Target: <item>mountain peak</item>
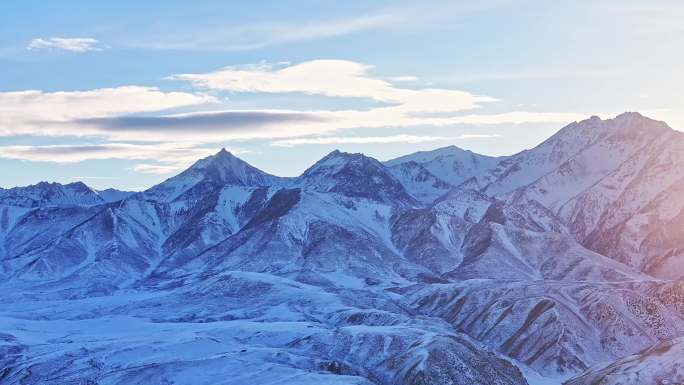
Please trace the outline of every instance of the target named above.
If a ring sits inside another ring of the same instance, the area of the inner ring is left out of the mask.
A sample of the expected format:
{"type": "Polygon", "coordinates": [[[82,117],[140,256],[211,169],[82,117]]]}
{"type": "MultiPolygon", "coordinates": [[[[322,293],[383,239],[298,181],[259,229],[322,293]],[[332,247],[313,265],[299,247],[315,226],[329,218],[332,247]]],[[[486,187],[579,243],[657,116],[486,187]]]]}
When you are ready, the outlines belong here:
{"type": "Polygon", "coordinates": [[[2,190],[3,194],[0,198],[4,203],[12,205],[28,207],[49,206],[95,205],[104,202],[94,190],[81,181],[65,184],[54,182],[41,181],[33,185],[2,190]]]}
{"type": "Polygon", "coordinates": [[[217,186],[268,186],[277,183],[279,178],[255,168],[223,148],[215,154],[199,160],[183,172],[146,191],[146,195],[165,200],[171,200],[175,199],[191,188],[201,183],[217,186]]]}
{"type": "Polygon", "coordinates": [[[367,157],[367,156],[361,153],[355,153],[345,152],[338,149],[335,149],[326,155],[323,159],[339,157],[342,158],[348,158],[346,159],[352,158],[367,157]]]}
{"type": "Polygon", "coordinates": [[[326,155],[305,171],[300,178],[305,178],[321,174],[334,174],[346,166],[351,162],[357,163],[357,166],[361,166],[361,163],[366,163],[368,164],[377,163],[381,165],[377,160],[366,156],[360,153],[347,153],[336,149],[326,155]]]}
{"type": "Polygon", "coordinates": [[[360,153],[348,153],[335,150],[324,157],[308,169],[298,178],[297,183],[302,186],[316,190],[330,192],[334,192],[351,197],[359,197],[387,203],[414,204],[415,202],[403,187],[399,180],[395,178],[383,164],[377,160],[360,153]]]}
{"type": "Polygon", "coordinates": [[[228,151],[223,147],[220,151],[215,154],[202,159],[193,164],[190,168],[179,175],[182,175],[186,173],[199,174],[205,179],[211,179],[216,182],[223,184],[251,185],[255,182],[261,183],[259,176],[264,176],[269,175],[257,169],[228,151]],[[251,180],[256,177],[260,181],[251,180]]]}
{"type": "Polygon", "coordinates": [[[395,167],[410,162],[415,162],[421,165],[433,175],[445,182],[455,186],[474,176],[481,175],[487,170],[494,167],[501,158],[487,156],[478,154],[471,151],[463,149],[454,145],[448,146],[429,151],[422,151],[407,155],[387,161],[384,164],[390,167],[395,167]]]}
{"type": "Polygon", "coordinates": [[[224,147],[222,147],[217,153],[212,156],[212,157],[217,158],[238,158],[234,155],[224,147]]]}
{"type": "Polygon", "coordinates": [[[608,125],[612,128],[621,128],[627,125],[631,127],[639,125],[645,125],[650,124],[654,126],[664,127],[668,125],[663,122],[650,118],[638,112],[632,111],[628,111],[621,113],[612,118],[603,119],[596,115],[593,115],[589,118],[571,124],[565,127],[580,127],[589,125],[600,126],[604,126],[608,125]]]}
{"type": "Polygon", "coordinates": [[[640,113],[631,111],[626,111],[616,116],[615,119],[635,119],[642,118],[649,119],[640,113]]]}
{"type": "Polygon", "coordinates": [[[606,119],[602,119],[597,116],[592,116],[587,119],[572,123],[564,127],[539,146],[547,146],[551,144],[558,145],[583,148],[584,146],[606,137],[618,135],[625,138],[635,135],[643,135],[647,137],[655,137],[672,130],[666,123],[649,118],[637,112],[624,112],[612,118],[606,119]]]}

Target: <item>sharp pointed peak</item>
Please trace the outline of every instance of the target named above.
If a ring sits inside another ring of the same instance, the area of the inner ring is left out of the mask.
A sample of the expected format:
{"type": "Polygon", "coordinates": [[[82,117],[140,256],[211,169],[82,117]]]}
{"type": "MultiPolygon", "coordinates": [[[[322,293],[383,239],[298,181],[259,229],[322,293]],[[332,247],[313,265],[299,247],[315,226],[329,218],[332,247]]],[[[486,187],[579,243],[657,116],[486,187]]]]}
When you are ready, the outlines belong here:
{"type": "Polygon", "coordinates": [[[149,189],[145,193],[153,199],[172,200],[181,196],[195,186],[202,182],[216,186],[269,186],[278,183],[280,178],[262,171],[234,155],[226,149],[223,148],[216,153],[199,160],[182,172],[149,189]]]}
{"type": "Polygon", "coordinates": [[[204,158],[198,160],[185,171],[193,170],[197,170],[204,169],[211,166],[220,167],[234,167],[237,165],[249,166],[247,162],[246,162],[229,151],[224,147],[217,152],[204,158]]]}
{"type": "Polygon", "coordinates": [[[234,156],[233,154],[224,147],[223,147],[213,156],[234,156]]]}
{"type": "Polygon", "coordinates": [[[209,156],[204,159],[241,159],[224,147],[222,147],[219,151],[214,154],[209,156]]]}

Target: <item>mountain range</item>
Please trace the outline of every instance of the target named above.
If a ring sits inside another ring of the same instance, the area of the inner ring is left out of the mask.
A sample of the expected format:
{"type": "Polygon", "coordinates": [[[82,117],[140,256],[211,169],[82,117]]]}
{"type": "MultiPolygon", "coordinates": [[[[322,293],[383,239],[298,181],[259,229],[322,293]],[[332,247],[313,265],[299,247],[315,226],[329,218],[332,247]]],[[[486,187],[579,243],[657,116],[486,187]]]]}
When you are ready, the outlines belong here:
{"type": "Polygon", "coordinates": [[[0,384],[342,384],[409,385],[674,384],[684,382],[684,199],[684,134],[632,111],[607,120],[594,117],[568,125],[536,147],[510,156],[488,157],[453,146],[411,154],[385,162],[363,155],[333,151],[294,179],[267,174],[223,150],[158,185],[141,192],[97,191],[81,183],[44,183],[0,191],[0,384]]]}

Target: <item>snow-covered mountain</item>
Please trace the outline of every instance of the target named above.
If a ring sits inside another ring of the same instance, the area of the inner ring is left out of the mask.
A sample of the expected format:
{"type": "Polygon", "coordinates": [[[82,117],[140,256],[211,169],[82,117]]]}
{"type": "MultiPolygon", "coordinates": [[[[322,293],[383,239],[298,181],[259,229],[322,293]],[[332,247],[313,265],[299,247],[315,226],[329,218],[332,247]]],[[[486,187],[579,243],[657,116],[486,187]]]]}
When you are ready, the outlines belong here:
{"type": "Polygon", "coordinates": [[[111,188],[106,189],[97,191],[97,194],[106,202],[113,202],[120,201],[134,194],[134,192],[128,191],[124,191],[111,188]]]}
{"type": "Polygon", "coordinates": [[[429,172],[436,177],[452,185],[456,186],[473,177],[479,176],[490,170],[499,162],[504,159],[477,154],[468,150],[464,150],[454,146],[450,146],[430,151],[419,152],[390,160],[384,163],[388,166],[392,168],[405,163],[414,162],[422,166],[429,172]]]}
{"type": "Polygon", "coordinates": [[[224,186],[245,186],[252,187],[278,185],[280,178],[266,173],[252,166],[233,155],[224,148],[216,154],[200,160],[181,173],[143,192],[146,198],[159,201],[172,201],[176,199],[187,199],[191,194],[201,193],[202,189],[224,186]]]}
{"type": "Polygon", "coordinates": [[[537,147],[508,157],[494,158],[451,147],[408,155],[383,163],[364,155],[333,151],[296,178],[280,178],[261,171],[223,150],[145,192],[95,191],[81,183],[39,185],[0,190],[0,378],[0,384],[247,384],[498,384],[502,385],[638,383],[634,379],[681,381],[680,347],[684,332],[684,166],[684,134],[633,112],[606,121],[595,117],[568,125],[537,147]]]}
{"type": "Polygon", "coordinates": [[[304,172],[301,176],[297,178],[296,185],[308,190],[336,193],[353,198],[360,198],[395,205],[408,205],[417,204],[411,196],[407,193],[403,184],[383,165],[379,161],[361,154],[344,153],[336,150],[326,156],[304,172]]]}
{"type": "Polygon", "coordinates": [[[594,369],[583,375],[568,381],[565,385],[582,385],[586,384],[607,385],[630,385],[653,384],[681,384],[684,380],[684,338],[664,342],[634,355],[620,359],[602,368],[594,369]]]}
{"type": "Polygon", "coordinates": [[[42,182],[34,185],[23,187],[17,187],[0,191],[0,202],[4,205],[20,207],[27,207],[62,206],[90,206],[106,202],[97,192],[81,182],[77,182],[64,185],[57,183],[52,183],[42,182]]]}

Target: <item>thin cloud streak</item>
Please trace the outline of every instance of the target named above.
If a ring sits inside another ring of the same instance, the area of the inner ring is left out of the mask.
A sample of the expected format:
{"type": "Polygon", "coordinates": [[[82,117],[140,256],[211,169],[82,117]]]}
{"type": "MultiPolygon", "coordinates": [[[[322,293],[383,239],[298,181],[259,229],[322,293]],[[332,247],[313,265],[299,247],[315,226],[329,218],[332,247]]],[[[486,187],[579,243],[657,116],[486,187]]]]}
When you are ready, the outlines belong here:
{"type": "Polygon", "coordinates": [[[156,162],[154,164],[134,166],[135,171],[157,173],[163,169],[173,173],[188,166],[198,159],[208,156],[216,152],[216,149],[212,149],[196,147],[196,143],[170,143],[148,144],[106,143],[104,144],[69,145],[21,146],[0,146],[0,158],[26,161],[43,162],[62,164],[71,164],[89,160],[108,160],[112,159],[127,160],[144,160],[156,162]]]}
{"type": "Polygon", "coordinates": [[[357,62],[345,60],[313,60],[281,68],[265,63],[249,67],[226,67],[215,72],[196,74],[180,74],[172,76],[168,79],[188,82],[197,88],[240,93],[286,93],[291,92],[336,97],[364,98],[393,105],[397,109],[407,112],[452,112],[479,108],[482,103],[499,101],[491,96],[477,95],[461,90],[427,88],[421,89],[401,88],[385,80],[372,76],[369,72],[373,67],[357,62]]]}
{"type": "Polygon", "coordinates": [[[71,52],[74,53],[85,53],[91,51],[100,51],[104,49],[96,45],[100,42],[93,38],[75,38],[53,37],[48,38],[37,38],[32,40],[26,48],[29,50],[48,50],[53,49],[71,52]]]}
{"type": "Polygon", "coordinates": [[[84,119],[112,117],[138,113],[153,112],[170,109],[216,103],[217,99],[209,95],[180,92],[162,92],[157,87],[123,86],[114,88],[106,88],[83,91],[46,92],[35,90],[8,92],[0,92],[0,136],[25,135],[64,136],[72,135],[81,136],[91,134],[72,124],[84,119]]]}
{"type": "Polygon", "coordinates": [[[133,41],[125,44],[137,48],[160,50],[228,51],[240,51],[257,49],[285,43],[302,42],[347,35],[359,32],[383,28],[399,24],[404,20],[403,16],[387,12],[348,18],[310,22],[288,23],[266,23],[245,25],[227,28],[215,27],[210,29],[197,32],[193,35],[177,35],[167,32],[160,36],[147,38],[146,41],[133,41]]]}
{"type": "Polygon", "coordinates": [[[299,138],[280,140],[271,142],[270,145],[276,147],[293,147],[303,145],[317,145],[340,144],[387,144],[402,143],[415,144],[429,142],[445,141],[467,139],[479,139],[500,137],[502,135],[496,134],[464,134],[452,137],[434,136],[422,136],[402,134],[403,135],[380,136],[336,137],[299,138]]]}
{"type": "Polygon", "coordinates": [[[152,174],[163,175],[175,173],[183,169],[183,166],[177,165],[170,165],[148,164],[138,164],[131,169],[137,172],[148,174],[152,174]]]}
{"type": "Polygon", "coordinates": [[[229,111],[193,113],[162,116],[125,116],[106,118],[94,118],[75,121],[75,123],[85,125],[94,125],[100,130],[108,132],[158,132],[171,133],[178,131],[193,130],[197,132],[204,132],[215,131],[227,133],[233,130],[257,129],[274,125],[281,125],[287,123],[300,123],[323,122],[323,118],[311,113],[300,112],[235,110],[229,111]]]}
{"type": "Polygon", "coordinates": [[[449,139],[444,137],[432,136],[398,135],[393,136],[371,137],[331,137],[309,138],[298,138],[275,141],[270,143],[271,146],[280,147],[292,147],[302,145],[340,144],[379,144],[402,143],[409,143],[413,144],[418,143],[439,141],[449,139]]]}

